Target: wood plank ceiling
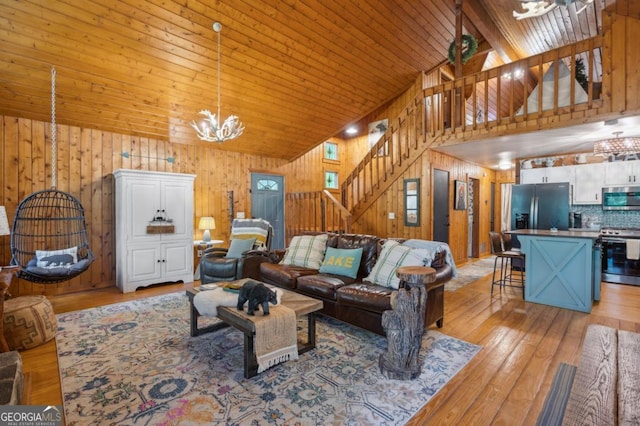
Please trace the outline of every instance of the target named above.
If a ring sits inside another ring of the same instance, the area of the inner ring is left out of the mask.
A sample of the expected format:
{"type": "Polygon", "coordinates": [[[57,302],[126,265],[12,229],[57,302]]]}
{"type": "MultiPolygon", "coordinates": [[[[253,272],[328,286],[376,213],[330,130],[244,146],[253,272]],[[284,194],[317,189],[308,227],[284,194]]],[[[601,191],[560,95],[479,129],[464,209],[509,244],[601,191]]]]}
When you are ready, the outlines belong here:
{"type": "MultiPolygon", "coordinates": [[[[190,125],[201,109],[215,110],[217,40],[211,24],[216,21],[222,22],[221,44],[222,116],[238,114],[247,129],[239,139],[219,145],[221,149],[293,159],[357,121],[405,91],[421,72],[443,64],[455,33],[455,0],[354,0],[334,1],[312,0],[216,0],[0,0],[0,114],[50,121],[51,101],[51,67],[56,67],[56,123],[189,144],[200,143],[190,125]]],[[[494,50],[493,63],[529,56],[600,33],[601,11],[616,0],[593,0],[581,14],[576,13],[583,3],[560,7],[541,17],[517,21],[511,11],[522,10],[519,0],[464,0],[464,33],[471,33],[494,50]]]]}

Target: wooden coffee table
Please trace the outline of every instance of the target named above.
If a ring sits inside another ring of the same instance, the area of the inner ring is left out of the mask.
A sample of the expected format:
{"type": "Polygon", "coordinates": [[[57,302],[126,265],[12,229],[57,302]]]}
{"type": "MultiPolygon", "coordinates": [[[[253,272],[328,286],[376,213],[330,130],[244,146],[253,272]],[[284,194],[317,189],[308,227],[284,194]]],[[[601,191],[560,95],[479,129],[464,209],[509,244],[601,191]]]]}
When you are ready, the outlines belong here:
{"type": "MultiPolygon", "coordinates": [[[[205,327],[198,328],[198,320],[199,314],[193,303],[194,296],[200,291],[198,287],[186,290],[190,303],[190,316],[191,336],[197,336],[231,326],[244,333],[244,378],[250,378],[257,375],[258,367],[254,344],[255,330],[255,325],[251,318],[235,307],[217,307],[218,319],[222,321],[205,327]]],[[[285,289],[280,289],[283,293],[281,305],[293,309],[297,316],[307,315],[308,333],[307,342],[298,343],[298,354],[302,354],[316,347],[315,312],[323,308],[323,302],[285,289]]]]}

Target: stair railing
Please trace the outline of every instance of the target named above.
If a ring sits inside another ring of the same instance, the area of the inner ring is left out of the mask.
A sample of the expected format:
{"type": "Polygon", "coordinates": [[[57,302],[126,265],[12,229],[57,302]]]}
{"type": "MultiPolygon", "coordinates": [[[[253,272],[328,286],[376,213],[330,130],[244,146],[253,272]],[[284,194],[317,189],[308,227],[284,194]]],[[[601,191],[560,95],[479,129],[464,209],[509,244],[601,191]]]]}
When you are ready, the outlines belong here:
{"type": "Polygon", "coordinates": [[[545,119],[567,113],[585,116],[585,111],[600,108],[603,104],[599,94],[605,90],[601,86],[603,36],[598,36],[511,63],[427,88],[409,104],[401,114],[391,122],[386,132],[341,184],[340,191],[342,204],[352,213],[352,221],[356,221],[422,153],[429,148],[448,143],[452,140],[463,142],[473,138],[499,136],[508,133],[509,129],[520,131],[532,131],[539,128],[539,119],[545,119]],[[564,62],[570,73],[571,81],[575,81],[578,58],[582,61],[587,78],[586,101],[579,98],[575,84],[569,85],[569,102],[561,105],[560,66],[556,66],[552,76],[544,76],[553,63],[564,62]],[[537,102],[529,106],[528,98],[537,94],[537,102]],[[545,104],[543,99],[550,96],[553,106],[545,104]]]}
{"type": "Polygon", "coordinates": [[[321,191],[288,193],[285,197],[286,231],[287,243],[293,236],[308,233],[320,232],[351,233],[352,215],[328,190],[321,191]]]}

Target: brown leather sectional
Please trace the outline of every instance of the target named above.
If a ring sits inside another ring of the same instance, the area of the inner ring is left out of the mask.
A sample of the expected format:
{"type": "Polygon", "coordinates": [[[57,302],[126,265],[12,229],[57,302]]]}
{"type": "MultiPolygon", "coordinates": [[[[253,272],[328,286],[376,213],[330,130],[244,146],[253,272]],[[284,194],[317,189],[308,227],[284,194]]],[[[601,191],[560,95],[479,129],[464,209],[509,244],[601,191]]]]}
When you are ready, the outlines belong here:
{"type": "MultiPolygon", "coordinates": [[[[363,248],[363,254],[356,279],[345,276],[321,273],[316,269],[279,264],[286,251],[280,250],[271,252],[271,261],[260,264],[260,281],[303,294],[323,301],[324,306],[320,313],[374,332],[381,335],[386,335],[381,323],[383,311],[391,309],[391,295],[394,289],[362,281],[370,273],[376,261],[385,240],[375,236],[359,234],[330,234],[326,246],[342,249],[363,248]]],[[[431,265],[438,273],[435,281],[427,285],[427,305],[425,315],[425,328],[435,322],[439,328],[443,325],[444,284],[452,278],[453,270],[445,261],[446,251],[440,250],[435,255],[431,265]]]]}

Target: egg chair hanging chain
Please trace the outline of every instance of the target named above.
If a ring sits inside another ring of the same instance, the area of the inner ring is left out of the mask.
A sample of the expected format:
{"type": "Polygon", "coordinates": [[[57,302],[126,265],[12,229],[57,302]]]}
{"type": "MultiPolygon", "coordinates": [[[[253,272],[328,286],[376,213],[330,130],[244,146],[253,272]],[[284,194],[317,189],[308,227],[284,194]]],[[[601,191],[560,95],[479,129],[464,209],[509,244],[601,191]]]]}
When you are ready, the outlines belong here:
{"type": "Polygon", "coordinates": [[[57,150],[56,145],[56,136],[57,132],[56,128],[55,109],[55,81],[56,73],[55,68],[52,67],[51,72],[51,133],[52,155],[51,159],[52,175],[51,174],[52,189],[56,189],[56,162],[57,164],[56,153],[57,150]]]}

